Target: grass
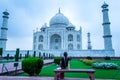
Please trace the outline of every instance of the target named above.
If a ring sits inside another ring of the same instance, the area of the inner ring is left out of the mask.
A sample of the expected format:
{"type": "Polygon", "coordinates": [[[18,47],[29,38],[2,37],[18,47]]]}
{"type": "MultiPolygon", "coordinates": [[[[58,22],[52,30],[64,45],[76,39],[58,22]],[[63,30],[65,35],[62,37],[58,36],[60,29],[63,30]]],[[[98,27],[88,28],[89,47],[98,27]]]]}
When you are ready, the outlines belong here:
{"type": "MultiPolygon", "coordinates": [[[[116,74],[116,79],[119,80],[120,80],[120,75],[119,77],[120,73],[120,69],[119,71],[117,70],[112,70],[98,69],[94,69],[96,70],[95,74],[95,78],[111,79],[112,79],[116,72],[118,72],[117,76],[116,74]]],[[[54,69],[57,67],[55,66],[57,65],[53,64],[42,68],[42,70],[40,74],[38,75],[41,76],[46,76],[53,77],[54,75],[54,69]]],[[[92,67],[90,66],[85,65],[84,63],[80,62],[80,60],[71,60],[70,63],[70,68],[73,69],[92,69],[92,67]]],[[[65,73],[66,78],[67,77],[71,77],[72,79],[72,77],[81,78],[88,78],[89,77],[87,73],[65,73]]],[[[120,65],[120,61],[118,60],[101,60],[99,61],[109,62],[113,62],[118,64],[119,65],[120,65]]],[[[24,73],[24,74],[19,75],[21,76],[28,76],[28,74],[24,73]]]]}
{"type": "MultiPolygon", "coordinates": [[[[15,59],[8,60],[4,59],[5,60],[0,60],[0,64],[7,63],[16,62],[15,60],[15,59]]],[[[21,62],[23,60],[18,59],[20,60],[18,61],[17,62],[21,62]]]]}

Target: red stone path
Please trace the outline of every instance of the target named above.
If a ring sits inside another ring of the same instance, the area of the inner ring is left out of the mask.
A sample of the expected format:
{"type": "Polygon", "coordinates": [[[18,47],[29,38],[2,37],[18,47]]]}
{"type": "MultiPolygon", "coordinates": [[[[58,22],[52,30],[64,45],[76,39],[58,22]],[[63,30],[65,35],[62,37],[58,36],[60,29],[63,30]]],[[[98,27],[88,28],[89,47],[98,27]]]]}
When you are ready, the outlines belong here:
{"type": "MultiPolygon", "coordinates": [[[[28,77],[14,76],[0,76],[0,80],[54,80],[54,78],[52,77],[28,77]]],[[[63,80],[89,80],[91,79],[79,78],[66,78],[63,80]]],[[[94,79],[97,80],[115,80],[113,79],[94,79]]]]}
{"type": "MultiPolygon", "coordinates": [[[[8,70],[9,71],[14,71],[15,70],[14,63],[16,62],[11,62],[9,63],[5,63],[5,66],[8,70]]],[[[44,64],[49,63],[54,61],[50,59],[51,60],[44,60],[44,64]]],[[[3,64],[0,64],[0,73],[2,73],[2,68],[3,64]]],[[[21,69],[21,62],[17,62],[19,63],[18,68],[19,69],[21,69]]],[[[4,72],[6,72],[5,67],[3,73],[4,72]]]]}

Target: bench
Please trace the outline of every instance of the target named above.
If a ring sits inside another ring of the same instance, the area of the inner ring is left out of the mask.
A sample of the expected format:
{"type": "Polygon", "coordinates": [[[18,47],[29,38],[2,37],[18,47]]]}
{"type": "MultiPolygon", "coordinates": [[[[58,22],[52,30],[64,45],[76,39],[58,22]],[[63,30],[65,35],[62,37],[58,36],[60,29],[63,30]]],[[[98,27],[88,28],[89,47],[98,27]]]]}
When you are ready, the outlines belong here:
{"type": "Polygon", "coordinates": [[[74,72],[78,73],[83,72],[84,73],[88,73],[89,75],[90,80],[96,80],[94,78],[94,74],[95,70],[93,69],[58,69],[54,70],[55,75],[54,76],[54,80],[58,80],[58,75],[59,77],[60,73],[64,72],[62,73],[69,72],[74,72]]]}

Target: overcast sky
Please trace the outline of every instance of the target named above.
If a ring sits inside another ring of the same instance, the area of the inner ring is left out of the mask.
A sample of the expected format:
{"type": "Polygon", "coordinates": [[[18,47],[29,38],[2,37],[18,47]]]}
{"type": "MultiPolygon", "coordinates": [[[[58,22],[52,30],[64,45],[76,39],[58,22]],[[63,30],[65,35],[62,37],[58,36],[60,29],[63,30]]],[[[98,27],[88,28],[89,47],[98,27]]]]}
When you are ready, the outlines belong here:
{"type": "Polygon", "coordinates": [[[2,27],[2,12],[5,11],[6,8],[10,14],[9,16],[8,29],[8,34],[7,49],[9,50],[13,50],[17,48],[19,48],[22,50],[31,50],[33,45],[32,43],[33,39],[33,30],[37,28],[41,28],[41,27],[45,22],[49,27],[49,22],[52,17],[57,13],[58,13],[58,9],[61,8],[61,13],[63,13],[69,20],[72,24],[76,26],[76,30],[79,30],[80,26],[82,27],[82,38],[83,44],[82,42],[83,49],[87,49],[87,33],[90,32],[91,34],[91,42],[93,49],[102,49],[104,48],[103,37],[102,38],[103,34],[102,17],[101,6],[104,2],[104,1],[109,4],[109,16],[111,24],[110,26],[111,28],[113,47],[115,50],[117,56],[120,56],[120,41],[119,43],[120,37],[120,0],[0,0],[0,24],[2,27]]]}

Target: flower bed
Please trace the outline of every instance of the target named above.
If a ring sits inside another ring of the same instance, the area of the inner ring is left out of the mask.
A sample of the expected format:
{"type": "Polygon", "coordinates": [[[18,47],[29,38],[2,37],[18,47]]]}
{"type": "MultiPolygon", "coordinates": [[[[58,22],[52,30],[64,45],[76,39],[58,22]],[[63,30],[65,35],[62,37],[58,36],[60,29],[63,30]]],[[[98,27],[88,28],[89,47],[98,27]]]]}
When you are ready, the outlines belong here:
{"type": "Polygon", "coordinates": [[[109,63],[101,62],[103,63],[95,62],[97,63],[93,63],[92,66],[93,68],[100,69],[118,69],[118,65],[114,63],[109,63]]]}
{"type": "Polygon", "coordinates": [[[91,65],[90,66],[97,61],[94,60],[86,59],[82,59],[84,60],[80,60],[87,65],[91,65]]]}

